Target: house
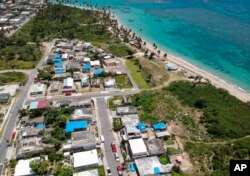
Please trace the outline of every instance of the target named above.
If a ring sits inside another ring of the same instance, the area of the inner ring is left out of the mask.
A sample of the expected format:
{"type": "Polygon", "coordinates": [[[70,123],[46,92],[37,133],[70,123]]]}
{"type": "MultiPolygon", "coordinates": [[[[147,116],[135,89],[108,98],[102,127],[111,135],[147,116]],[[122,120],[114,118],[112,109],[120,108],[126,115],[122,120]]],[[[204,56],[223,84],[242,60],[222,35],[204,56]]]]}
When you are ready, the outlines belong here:
{"type": "Polygon", "coordinates": [[[151,156],[156,156],[154,155],[159,156],[165,154],[166,150],[165,151],[164,145],[162,141],[163,140],[157,139],[152,139],[150,140],[146,140],[146,144],[148,151],[151,156]]]}
{"type": "Polygon", "coordinates": [[[74,169],[78,169],[77,170],[90,167],[98,167],[99,165],[99,160],[98,156],[97,151],[98,150],[94,149],[93,150],[81,152],[75,153],[73,155],[73,165],[74,169]]]}
{"type": "Polygon", "coordinates": [[[62,86],[60,82],[52,82],[50,86],[50,93],[57,93],[61,90],[61,86],[62,86]]]}
{"type": "Polygon", "coordinates": [[[42,100],[38,101],[32,101],[29,106],[29,110],[42,109],[44,109],[48,107],[50,103],[49,102],[48,100],[42,100]]]}
{"type": "Polygon", "coordinates": [[[107,88],[116,88],[116,80],[113,78],[104,78],[104,87],[107,88]]]}
{"type": "Polygon", "coordinates": [[[61,59],[62,60],[64,61],[69,59],[69,54],[67,53],[63,53],[61,59]]]}
{"type": "MultiPolygon", "coordinates": [[[[60,74],[60,77],[65,77],[66,77],[70,74],[66,73],[66,70],[64,69],[55,69],[54,72],[56,75],[59,75],[60,74]]],[[[55,79],[57,77],[59,77],[59,76],[55,76],[55,77],[52,78],[55,79]]]]}
{"type": "Polygon", "coordinates": [[[122,126],[126,127],[124,126],[127,124],[133,124],[135,127],[139,122],[139,118],[138,114],[128,114],[130,115],[125,115],[121,116],[121,120],[122,126]]]}
{"type": "Polygon", "coordinates": [[[120,63],[119,60],[115,59],[107,59],[109,60],[104,60],[103,63],[106,67],[119,67],[120,63]]]}
{"type": "Polygon", "coordinates": [[[88,42],[84,42],[82,46],[82,50],[84,51],[88,51],[92,46],[92,44],[88,42]]]}
{"type": "Polygon", "coordinates": [[[167,174],[171,173],[171,169],[173,166],[173,164],[169,164],[163,165],[161,164],[158,157],[156,156],[150,156],[152,157],[147,157],[143,158],[135,159],[136,170],[139,176],[149,176],[158,175],[167,174]]]}
{"type": "Polygon", "coordinates": [[[85,64],[82,66],[83,72],[89,72],[91,69],[91,65],[87,64],[85,64]]]}
{"type": "Polygon", "coordinates": [[[76,88],[73,81],[73,78],[69,77],[63,80],[63,90],[62,91],[63,93],[68,92],[75,92],[76,90],[76,88]]]}
{"type": "Polygon", "coordinates": [[[91,60],[89,57],[84,57],[83,62],[89,64],[91,60]]]}
{"type": "Polygon", "coordinates": [[[88,121],[90,123],[93,121],[93,117],[92,108],[85,108],[81,109],[75,109],[73,113],[70,117],[70,119],[71,121],[84,120],[88,121]]]}
{"type": "Polygon", "coordinates": [[[148,152],[145,144],[143,139],[142,138],[139,138],[135,139],[130,139],[128,142],[129,146],[129,150],[131,157],[131,158],[135,158],[144,157],[148,155],[148,152]]]}
{"type": "Polygon", "coordinates": [[[101,68],[101,65],[99,60],[93,60],[95,61],[90,61],[90,63],[91,67],[97,69],[101,68]]]}
{"type": "Polygon", "coordinates": [[[60,61],[59,62],[55,62],[54,65],[55,68],[64,68],[64,62],[60,61]]]}
{"type": "Polygon", "coordinates": [[[77,43],[74,47],[74,51],[77,52],[79,52],[83,50],[83,46],[82,43],[77,43]]]}
{"type": "Polygon", "coordinates": [[[77,62],[70,62],[68,68],[68,69],[76,71],[80,71],[80,64],[77,62]]]}
{"type": "Polygon", "coordinates": [[[125,127],[126,139],[129,139],[140,138],[141,136],[140,130],[136,128],[138,127],[135,126],[135,124],[125,124],[125,127]]]}
{"type": "Polygon", "coordinates": [[[21,132],[21,137],[24,138],[32,137],[36,137],[40,136],[40,132],[43,131],[39,128],[24,128],[26,129],[22,129],[21,132]]]}
{"type": "Polygon", "coordinates": [[[88,87],[89,85],[89,76],[88,75],[84,75],[81,79],[81,87],[88,87]]]}
{"type": "Polygon", "coordinates": [[[80,120],[82,121],[69,121],[66,123],[65,132],[68,133],[73,133],[71,132],[86,130],[88,126],[88,122],[86,121],[80,120]]]}
{"type": "Polygon", "coordinates": [[[85,171],[74,173],[73,172],[73,176],[99,176],[98,170],[97,169],[94,169],[92,170],[85,171]]]}
{"type": "Polygon", "coordinates": [[[98,69],[94,71],[94,75],[97,76],[102,76],[104,74],[103,70],[99,69],[98,69]]]}
{"type": "Polygon", "coordinates": [[[168,137],[170,137],[170,135],[167,130],[167,126],[166,124],[162,122],[160,122],[153,124],[152,127],[154,131],[157,138],[168,137]]]}
{"type": "Polygon", "coordinates": [[[91,79],[91,87],[97,88],[101,88],[101,79],[91,79]]]}
{"type": "Polygon", "coordinates": [[[32,85],[30,91],[30,95],[43,95],[45,91],[46,86],[45,85],[45,84],[40,83],[36,83],[32,85]]]}
{"type": "Polygon", "coordinates": [[[30,167],[30,163],[31,161],[41,159],[38,157],[36,157],[34,158],[22,160],[18,160],[16,165],[15,168],[14,176],[33,176],[33,175],[35,176],[36,174],[30,167]]]}
{"type": "Polygon", "coordinates": [[[137,108],[132,106],[127,106],[125,107],[117,107],[116,112],[116,114],[122,116],[122,115],[137,114],[137,108]]]}
{"type": "Polygon", "coordinates": [[[0,93],[0,103],[7,103],[9,101],[10,97],[10,93],[0,93]]]}
{"type": "Polygon", "coordinates": [[[74,101],[69,103],[69,107],[76,109],[87,108],[91,108],[92,107],[92,103],[90,99],[86,99],[88,100],[74,101]]]}
{"type": "Polygon", "coordinates": [[[64,145],[63,148],[64,151],[82,150],[84,150],[84,151],[96,149],[96,138],[95,131],[93,130],[86,130],[88,131],[84,131],[72,132],[71,134],[71,138],[70,145],[68,144],[64,145]]]}

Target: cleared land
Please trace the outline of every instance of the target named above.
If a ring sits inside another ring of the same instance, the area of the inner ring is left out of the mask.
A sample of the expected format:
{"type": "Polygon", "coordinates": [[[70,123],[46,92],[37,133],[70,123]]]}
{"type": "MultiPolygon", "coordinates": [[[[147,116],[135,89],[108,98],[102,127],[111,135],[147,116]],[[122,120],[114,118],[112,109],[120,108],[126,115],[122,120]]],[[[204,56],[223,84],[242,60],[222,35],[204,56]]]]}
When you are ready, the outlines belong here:
{"type": "Polygon", "coordinates": [[[118,86],[118,87],[122,89],[131,88],[132,86],[132,85],[127,75],[119,75],[115,76],[115,78],[116,82],[118,86]]]}

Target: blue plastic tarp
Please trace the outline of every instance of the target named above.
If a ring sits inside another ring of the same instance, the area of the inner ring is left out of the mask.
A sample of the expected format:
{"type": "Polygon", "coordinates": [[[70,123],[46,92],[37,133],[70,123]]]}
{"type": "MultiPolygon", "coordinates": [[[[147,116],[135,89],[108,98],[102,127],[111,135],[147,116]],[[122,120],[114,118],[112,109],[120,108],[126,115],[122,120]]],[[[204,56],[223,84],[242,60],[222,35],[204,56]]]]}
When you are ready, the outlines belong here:
{"type": "Polygon", "coordinates": [[[40,129],[45,129],[46,125],[45,127],[45,123],[38,123],[36,127],[40,129]]]}
{"type": "Polygon", "coordinates": [[[64,66],[64,62],[60,62],[62,61],[58,62],[56,62],[55,61],[54,66],[58,68],[60,67],[63,67],[64,66]]]}
{"type": "Polygon", "coordinates": [[[140,123],[137,124],[137,128],[142,131],[146,131],[147,129],[147,128],[145,124],[140,122],[140,123]]]}
{"type": "Polygon", "coordinates": [[[163,130],[167,128],[166,124],[165,124],[161,122],[159,123],[153,124],[152,126],[154,130],[163,130]]]}
{"type": "Polygon", "coordinates": [[[57,69],[53,71],[56,73],[54,74],[59,74],[67,72],[63,69],[57,69]]]}
{"type": "Polygon", "coordinates": [[[69,121],[66,123],[65,132],[66,132],[68,133],[73,132],[78,129],[86,129],[88,125],[87,121],[69,121]]]}
{"type": "Polygon", "coordinates": [[[154,174],[160,174],[161,172],[160,173],[160,168],[158,167],[154,167],[154,174]]]}
{"type": "Polygon", "coordinates": [[[135,166],[134,162],[133,164],[132,162],[130,165],[130,170],[131,172],[135,172],[136,171],[135,166]]]}
{"type": "Polygon", "coordinates": [[[82,68],[84,69],[82,70],[90,70],[91,68],[92,67],[88,64],[84,64],[82,68]]]}
{"type": "Polygon", "coordinates": [[[100,70],[95,70],[94,73],[94,75],[101,76],[99,75],[103,75],[103,70],[98,69],[100,70]]]}

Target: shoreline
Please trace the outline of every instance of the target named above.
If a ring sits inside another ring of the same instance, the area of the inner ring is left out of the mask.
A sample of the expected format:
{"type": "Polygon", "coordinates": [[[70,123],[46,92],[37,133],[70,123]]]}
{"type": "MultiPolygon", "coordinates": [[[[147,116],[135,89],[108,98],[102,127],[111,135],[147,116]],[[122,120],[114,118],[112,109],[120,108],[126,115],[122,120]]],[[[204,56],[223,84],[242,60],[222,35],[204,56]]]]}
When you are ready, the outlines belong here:
{"type": "MultiPolygon", "coordinates": [[[[153,52],[156,53],[156,57],[160,59],[164,59],[164,54],[167,53],[167,55],[166,59],[168,62],[167,64],[173,65],[177,67],[178,70],[181,69],[186,71],[191,74],[198,75],[204,78],[209,80],[209,81],[213,86],[227,90],[230,94],[245,102],[250,101],[250,93],[247,92],[243,89],[238,86],[228,82],[221,78],[205,70],[198,68],[196,65],[192,64],[184,59],[176,56],[171,53],[167,52],[163,52],[166,50],[164,49],[159,47],[158,46],[156,50],[151,42],[141,38],[143,42],[146,42],[146,46],[143,46],[144,49],[148,49],[149,52],[153,52]],[[161,51],[159,56],[157,53],[159,49],[161,51]]],[[[98,9],[81,6],[70,4],[68,4],[64,3],[63,5],[82,9],[86,9],[90,10],[99,11],[98,9]]],[[[113,14],[113,15],[112,19],[117,20],[118,25],[119,29],[122,25],[126,30],[126,26],[124,25],[116,14],[113,14]]],[[[137,32],[131,31],[132,33],[134,32],[136,36],[141,36],[136,33],[137,32]]]]}

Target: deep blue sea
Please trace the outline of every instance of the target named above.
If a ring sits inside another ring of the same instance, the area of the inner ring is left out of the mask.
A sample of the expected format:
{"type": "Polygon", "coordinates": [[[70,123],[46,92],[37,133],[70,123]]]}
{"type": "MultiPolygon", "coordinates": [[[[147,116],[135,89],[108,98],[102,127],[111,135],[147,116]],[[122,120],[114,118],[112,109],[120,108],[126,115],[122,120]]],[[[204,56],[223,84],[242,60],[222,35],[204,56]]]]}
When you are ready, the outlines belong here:
{"type": "Polygon", "coordinates": [[[68,2],[73,2],[78,5],[83,6],[83,2],[91,2],[93,6],[102,7],[110,6],[111,9],[123,24],[150,42],[155,43],[161,48],[168,52],[181,57],[195,65],[236,85],[250,92],[250,0],[90,0],[77,0],[68,0],[68,2]]]}

